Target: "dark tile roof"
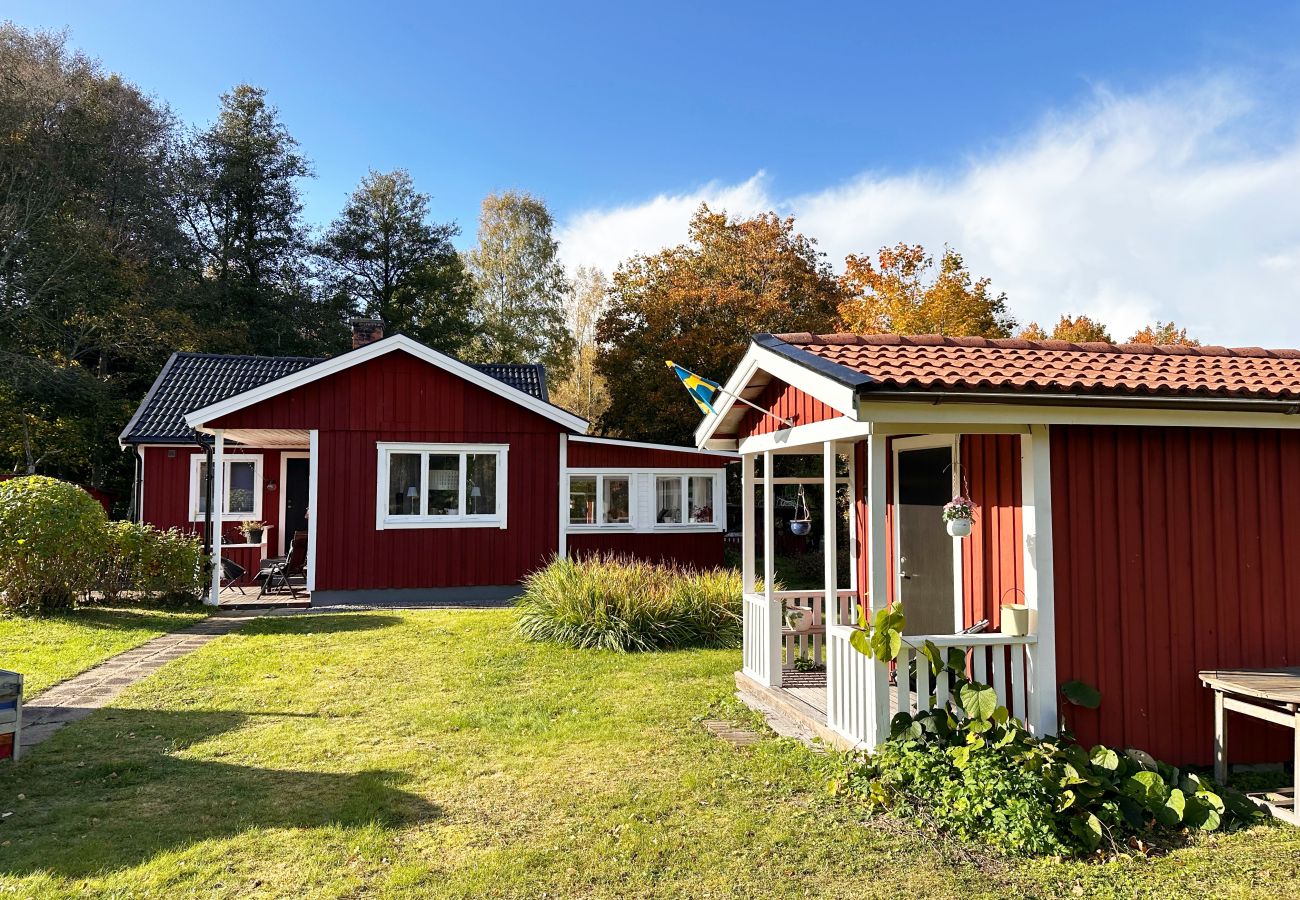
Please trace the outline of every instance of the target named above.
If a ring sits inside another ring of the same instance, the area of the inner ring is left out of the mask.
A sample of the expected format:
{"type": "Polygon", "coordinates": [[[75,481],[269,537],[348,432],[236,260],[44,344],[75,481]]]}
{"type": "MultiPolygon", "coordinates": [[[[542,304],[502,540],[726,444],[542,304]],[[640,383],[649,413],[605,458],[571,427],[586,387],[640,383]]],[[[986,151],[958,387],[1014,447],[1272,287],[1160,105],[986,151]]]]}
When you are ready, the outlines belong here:
{"type": "Polygon", "coordinates": [[[1300,351],[1170,345],[1115,344],[956,337],[797,333],[763,337],[774,350],[809,355],[818,366],[833,364],[839,371],[852,376],[864,396],[874,390],[1055,393],[1245,398],[1286,400],[1300,398],[1300,351]]]}
{"type": "Polygon", "coordinates": [[[549,403],[546,381],[545,366],[538,364],[473,364],[472,367],[489,376],[536,398],[549,403]]]}
{"type": "MultiPolygon", "coordinates": [[[[184,421],[185,414],[283,377],[324,361],[318,358],[230,355],[177,352],[170,358],[120,437],[123,443],[192,443],[195,434],[184,421]]],[[[540,365],[488,364],[472,366],[484,374],[548,403],[544,366],[540,365]]]]}

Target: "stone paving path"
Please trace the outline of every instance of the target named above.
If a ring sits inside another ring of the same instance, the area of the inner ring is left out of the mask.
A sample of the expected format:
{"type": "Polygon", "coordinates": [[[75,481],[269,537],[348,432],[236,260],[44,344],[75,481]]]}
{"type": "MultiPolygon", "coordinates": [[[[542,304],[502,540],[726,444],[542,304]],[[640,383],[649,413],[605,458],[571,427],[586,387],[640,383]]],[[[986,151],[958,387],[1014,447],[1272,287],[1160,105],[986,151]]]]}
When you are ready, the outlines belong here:
{"type": "Polygon", "coordinates": [[[65,724],[74,722],[107,705],[127,687],[150,675],[169,662],[190,653],[216,638],[234,631],[258,616],[259,612],[242,611],[233,613],[219,612],[188,628],[156,637],[139,646],[112,657],[91,669],[53,686],[24,702],[21,753],[44,741],[65,724]]]}

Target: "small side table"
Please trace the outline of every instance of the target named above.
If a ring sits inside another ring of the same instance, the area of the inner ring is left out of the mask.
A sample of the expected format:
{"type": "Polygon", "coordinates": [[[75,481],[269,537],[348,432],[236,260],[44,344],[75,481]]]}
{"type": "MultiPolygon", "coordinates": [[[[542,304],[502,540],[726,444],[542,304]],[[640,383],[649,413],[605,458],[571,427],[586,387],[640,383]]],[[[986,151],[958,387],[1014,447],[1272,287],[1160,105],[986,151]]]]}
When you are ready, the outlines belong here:
{"type": "Polygon", "coordinates": [[[1280,790],[1247,794],[1251,800],[1277,818],[1300,827],[1300,816],[1297,812],[1296,799],[1300,794],[1300,667],[1265,669],[1225,669],[1201,671],[1198,676],[1202,683],[1214,691],[1215,703],[1215,779],[1226,784],[1228,771],[1226,714],[1231,711],[1293,729],[1293,787],[1280,790]]]}

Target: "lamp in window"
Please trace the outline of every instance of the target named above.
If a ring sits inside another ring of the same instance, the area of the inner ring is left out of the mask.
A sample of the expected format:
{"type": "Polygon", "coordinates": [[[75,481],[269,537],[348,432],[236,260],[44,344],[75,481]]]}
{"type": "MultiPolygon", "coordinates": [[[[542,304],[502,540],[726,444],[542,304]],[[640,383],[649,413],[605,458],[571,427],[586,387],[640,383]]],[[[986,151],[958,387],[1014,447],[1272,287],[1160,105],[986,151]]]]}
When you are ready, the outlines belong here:
{"type": "Polygon", "coordinates": [[[419,490],[417,486],[412,485],[407,488],[406,495],[409,505],[409,514],[416,514],[418,511],[418,506],[419,490]]]}
{"type": "Polygon", "coordinates": [[[482,493],[482,489],[471,480],[469,483],[470,485],[469,495],[471,499],[472,513],[476,514],[480,512],[482,493]]]}

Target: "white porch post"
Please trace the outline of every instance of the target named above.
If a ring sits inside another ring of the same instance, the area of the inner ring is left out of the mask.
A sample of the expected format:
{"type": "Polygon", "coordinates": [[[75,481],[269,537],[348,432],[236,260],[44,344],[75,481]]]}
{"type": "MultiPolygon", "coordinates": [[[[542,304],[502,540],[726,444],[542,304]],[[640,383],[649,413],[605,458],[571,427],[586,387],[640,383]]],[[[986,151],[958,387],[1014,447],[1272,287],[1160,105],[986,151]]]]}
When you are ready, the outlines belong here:
{"type": "Polygon", "coordinates": [[[225,493],[224,480],[224,429],[217,429],[214,433],[214,447],[210,477],[212,481],[211,503],[212,508],[209,512],[213,523],[212,534],[212,558],[211,588],[206,604],[215,606],[219,604],[221,588],[222,531],[225,493]]]}
{"type": "Polygon", "coordinates": [[[755,476],[754,472],[755,454],[743,454],[742,462],[742,592],[748,594],[755,592],[756,576],[756,565],[755,476]]]}
{"type": "Polygon", "coordinates": [[[318,525],[319,517],[317,508],[319,492],[319,431],[312,428],[309,432],[309,476],[307,528],[308,532],[308,549],[306,561],[307,571],[307,590],[309,594],[316,590],[316,568],[318,537],[318,525]]]}
{"type": "Polygon", "coordinates": [[[1027,648],[1028,672],[1028,725],[1035,734],[1054,734],[1058,730],[1057,683],[1055,652],[1054,586],[1052,511],[1049,426],[1035,425],[1020,437],[1022,484],[1022,525],[1026,604],[1031,608],[1037,642],[1027,648]]]}
{"type": "Polygon", "coordinates": [[[767,664],[770,687],[780,687],[782,680],[781,658],[782,640],[781,633],[782,613],[776,602],[774,586],[775,580],[775,546],[776,526],[774,484],[774,455],[771,449],[763,452],[764,571],[763,575],[765,608],[767,615],[767,664]]]}
{"type": "MultiPolygon", "coordinates": [[[[872,614],[887,607],[888,566],[885,517],[887,488],[886,468],[887,456],[886,436],[874,432],[868,436],[867,459],[868,526],[867,554],[868,558],[868,607],[872,614]]],[[[874,747],[888,737],[890,716],[888,689],[888,666],[880,662],[873,662],[869,669],[866,697],[868,712],[864,740],[869,747],[874,747]]]]}
{"type": "Polygon", "coordinates": [[[827,624],[838,624],[837,532],[838,528],[836,465],[836,444],[832,440],[823,443],[823,483],[824,487],[823,510],[823,538],[825,591],[823,608],[827,624]]]}

